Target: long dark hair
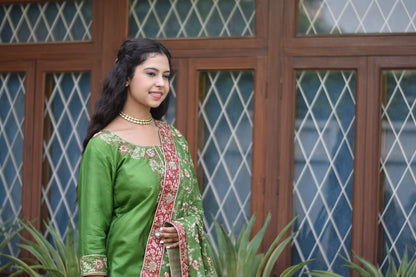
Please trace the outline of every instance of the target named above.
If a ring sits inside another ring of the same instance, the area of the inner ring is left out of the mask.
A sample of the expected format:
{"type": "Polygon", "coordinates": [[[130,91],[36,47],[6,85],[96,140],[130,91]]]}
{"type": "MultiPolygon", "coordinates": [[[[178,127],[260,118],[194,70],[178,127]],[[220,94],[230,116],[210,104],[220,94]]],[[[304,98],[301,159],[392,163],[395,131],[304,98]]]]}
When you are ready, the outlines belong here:
{"type": "MultiPolygon", "coordinates": [[[[139,65],[146,61],[149,55],[153,53],[158,53],[166,55],[168,59],[170,69],[171,67],[171,56],[167,48],[157,41],[148,39],[125,40],[118,51],[116,62],[112,69],[109,72],[104,82],[100,97],[97,100],[94,111],[87,130],[87,134],[84,140],[83,145],[84,150],[93,135],[109,124],[117,116],[124,106],[127,96],[127,88],[125,84],[128,79],[133,77],[135,68],[139,65]]],[[[154,119],[160,120],[166,114],[169,102],[169,93],[165,100],[156,108],[151,108],[151,113],[154,119]]]]}

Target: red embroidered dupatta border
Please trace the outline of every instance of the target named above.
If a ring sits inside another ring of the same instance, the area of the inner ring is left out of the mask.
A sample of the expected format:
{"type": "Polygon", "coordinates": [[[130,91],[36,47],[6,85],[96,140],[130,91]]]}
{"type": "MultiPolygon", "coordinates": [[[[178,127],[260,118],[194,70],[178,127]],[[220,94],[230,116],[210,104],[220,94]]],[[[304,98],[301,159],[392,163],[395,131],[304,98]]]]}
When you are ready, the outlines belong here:
{"type": "MultiPolygon", "coordinates": [[[[159,130],[161,142],[165,159],[165,176],[163,185],[163,189],[156,211],[151,230],[148,239],[141,273],[141,277],[152,277],[159,276],[164,252],[164,247],[155,236],[156,231],[171,219],[180,182],[180,168],[179,161],[172,133],[168,124],[159,121],[155,121],[159,130]]],[[[189,272],[186,255],[182,255],[186,252],[186,241],[183,226],[178,226],[174,224],[180,239],[180,246],[182,270],[182,276],[188,276],[189,272]]]]}

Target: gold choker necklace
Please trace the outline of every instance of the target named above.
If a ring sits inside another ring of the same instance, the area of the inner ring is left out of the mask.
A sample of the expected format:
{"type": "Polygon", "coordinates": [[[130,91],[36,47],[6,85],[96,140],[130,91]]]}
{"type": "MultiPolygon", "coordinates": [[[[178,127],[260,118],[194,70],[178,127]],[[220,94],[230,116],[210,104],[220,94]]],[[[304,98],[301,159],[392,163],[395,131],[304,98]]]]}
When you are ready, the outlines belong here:
{"type": "Polygon", "coordinates": [[[150,125],[152,123],[153,119],[151,116],[150,118],[145,120],[141,119],[138,119],[130,116],[122,112],[120,112],[119,115],[124,119],[132,123],[140,125],[150,125]]]}

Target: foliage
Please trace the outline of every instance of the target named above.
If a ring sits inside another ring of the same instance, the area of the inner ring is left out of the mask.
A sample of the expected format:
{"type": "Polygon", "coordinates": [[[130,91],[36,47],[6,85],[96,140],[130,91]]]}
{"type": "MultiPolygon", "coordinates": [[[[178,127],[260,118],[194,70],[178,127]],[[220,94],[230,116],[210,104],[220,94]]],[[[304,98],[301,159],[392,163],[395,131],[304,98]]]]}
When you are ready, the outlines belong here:
{"type": "MultiPolygon", "coordinates": [[[[269,214],[261,230],[250,240],[251,233],[255,220],[255,215],[252,216],[247,225],[243,226],[237,239],[234,237],[234,230],[232,230],[230,235],[214,220],[214,225],[216,230],[217,240],[217,247],[218,251],[216,251],[212,242],[208,239],[208,250],[214,264],[216,272],[219,276],[240,277],[252,276],[261,277],[270,276],[272,270],[277,260],[285,248],[291,241],[295,234],[293,233],[283,240],[283,238],[287,232],[292,226],[296,218],[294,219],[281,231],[265,253],[259,253],[259,249],[263,240],[265,232],[270,221],[270,214],[269,214]]],[[[286,277],[291,276],[312,260],[309,260],[302,263],[287,268],[281,275],[286,277]]]]}
{"type": "Polygon", "coordinates": [[[21,224],[30,234],[35,241],[31,241],[21,237],[21,240],[25,243],[19,245],[21,248],[26,250],[34,256],[36,260],[31,259],[27,262],[21,259],[16,258],[9,255],[2,254],[15,262],[15,267],[19,270],[10,276],[16,276],[24,272],[33,277],[40,277],[43,276],[37,272],[40,271],[47,271],[51,277],[76,277],[80,276],[79,261],[77,254],[77,249],[76,240],[74,237],[74,231],[71,224],[69,224],[65,243],[61,238],[51,223],[45,225],[49,233],[51,234],[52,242],[49,242],[30,222],[26,224],[21,221],[21,224]]]}
{"type": "MultiPolygon", "coordinates": [[[[0,225],[0,253],[3,253],[3,251],[9,242],[13,240],[18,233],[22,230],[22,227],[18,228],[16,223],[8,225],[14,219],[11,217],[0,225]],[[14,229],[15,228],[17,229],[13,231],[9,234],[10,231],[14,229]]],[[[0,265],[0,273],[6,271],[13,263],[14,262],[9,262],[4,265],[0,265]]]]}
{"type": "MultiPolygon", "coordinates": [[[[390,252],[387,253],[389,266],[384,277],[412,277],[416,276],[416,253],[409,259],[407,249],[406,247],[404,253],[401,259],[400,266],[399,264],[398,268],[390,252]]],[[[383,277],[383,274],[379,272],[376,266],[370,262],[354,253],[354,257],[359,261],[359,263],[355,263],[341,256],[342,259],[346,262],[346,266],[357,272],[360,276],[365,277],[383,277]]],[[[335,273],[318,270],[314,270],[307,273],[314,276],[323,277],[341,277],[343,276],[335,273]]]]}

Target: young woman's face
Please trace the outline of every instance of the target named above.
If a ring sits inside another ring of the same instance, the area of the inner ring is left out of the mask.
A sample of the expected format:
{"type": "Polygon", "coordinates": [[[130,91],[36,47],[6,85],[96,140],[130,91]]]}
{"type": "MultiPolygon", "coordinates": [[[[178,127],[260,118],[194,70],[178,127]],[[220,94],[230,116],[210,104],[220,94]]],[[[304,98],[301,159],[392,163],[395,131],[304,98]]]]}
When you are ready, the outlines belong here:
{"type": "Polygon", "coordinates": [[[153,108],[157,108],[167,96],[169,89],[169,78],[171,73],[170,70],[168,58],[163,54],[155,53],[149,55],[147,59],[140,65],[136,66],[133,77],[127,81],[128,88],[127,97],[127,101],[131,101],[134,103],[128,103],[141,108],[148,109],[153,108]]]}

